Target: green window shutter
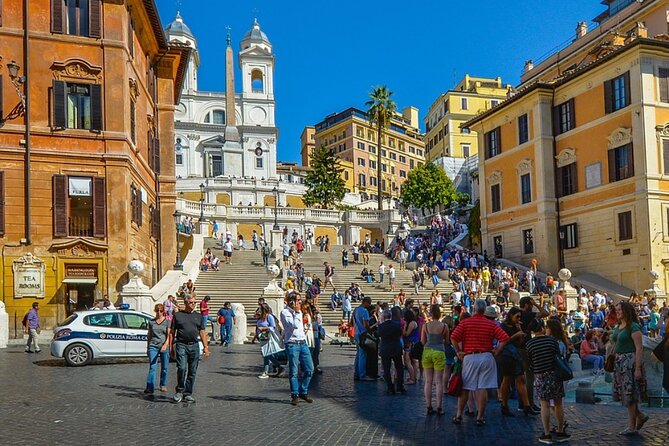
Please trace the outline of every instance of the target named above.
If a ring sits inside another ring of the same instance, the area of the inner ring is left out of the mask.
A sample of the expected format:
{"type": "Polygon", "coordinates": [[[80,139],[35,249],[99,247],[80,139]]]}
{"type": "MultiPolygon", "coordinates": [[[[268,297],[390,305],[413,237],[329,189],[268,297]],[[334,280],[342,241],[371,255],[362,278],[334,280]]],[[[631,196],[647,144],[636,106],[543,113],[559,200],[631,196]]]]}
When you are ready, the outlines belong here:
{"type": "Polygon", "coordinates": [[[67,210],[68,188],[68,180],[66,175],[54,175],[52,179],[53,185],[52,189],[53,197],[53,233],[54,237],[66,237],[68,234],[68,217],[67,210]]]}
{"type": "Polygon", "coordinates": [[[54,108],[53,117],[54,121],[53,123],[55,128],[66,128],[67,124],[67,105],[66,82],[55,80],[53,82],[53,98],[54,108]]]}

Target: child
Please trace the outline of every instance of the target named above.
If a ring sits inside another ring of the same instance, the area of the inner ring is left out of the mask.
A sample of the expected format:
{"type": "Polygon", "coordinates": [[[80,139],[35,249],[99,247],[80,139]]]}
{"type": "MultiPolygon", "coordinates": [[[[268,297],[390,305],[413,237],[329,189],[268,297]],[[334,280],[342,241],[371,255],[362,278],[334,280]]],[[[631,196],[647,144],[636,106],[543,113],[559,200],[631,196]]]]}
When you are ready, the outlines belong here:
{"type": "Polygon", "coordinates": [[[654,305],[651,312],[649,323],[649,337],[653,339],[657,337],[659,333],[659,321],[660,317],[658,305],[654,305]]]}

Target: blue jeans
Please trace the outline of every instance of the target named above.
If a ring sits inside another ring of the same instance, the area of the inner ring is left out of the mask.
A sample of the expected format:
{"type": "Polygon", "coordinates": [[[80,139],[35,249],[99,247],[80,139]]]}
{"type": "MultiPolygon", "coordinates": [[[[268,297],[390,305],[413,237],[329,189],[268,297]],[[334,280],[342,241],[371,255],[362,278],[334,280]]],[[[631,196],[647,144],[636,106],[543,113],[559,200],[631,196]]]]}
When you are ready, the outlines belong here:
{"type": "Polygon", "coordinates": [[[291,343],[286,345],[286,349],[288,358],[290,386],[291,395],[307,395],[309,386],[313,373],[314,368],[310,351],[306,344],[295,344],[291,343]],[[298,381],[298,371],[300,363],[303,368],[303,376],[301,384],[298,381]]]}
{"type": "Polygon", "coordinates": [[[351,316],[351,310],[342,310],[342,319],[346,322],[348,322],[350,320],[351,316]]]}
{"type": "Polygon", "coordinates": [[[157,346],[150,346],[148,349],[149,364],[150,364],[147,380],[146,389],[151,390],[155,389],[156,374],[159,360],[161,369],[160,378],[160,387],[165,387],[167,384],[168,369],[169,361],[169,349],[166,348],[165,351],[160,351],[161,348],[157,346]]]}
{"type": "Polygon", "coordinates": [[[227,323],[220,326],[220,334],[221,342],[225,344],[229,344],[231,340],[231,337],[233,325],[231,324],[227,324],[227,323]]]}
{"type": "Polygon", "coordinates": [[[176,392],[186,395],[190,395],[193,393],[193,389],[200,356],[199,346],[199,342],[197,342],[189,345],[181,343],[175,343],[177,371],[177,381],[176,392]]]}
{"type": "Polygon", "coordinates": [[[354,362],[354,378],[360,379],[366,377],[366,353],[364,349],[361,344],[361,340],[362,334],[357,334],[357,332],[355,336],[356,344],[356,354],[354,362]]]}
{"type": "Polygon", "coordinates": [[[380,272],[379,276],[380,274],[380,278],[379,282],[382,283],[384,282],[384,278],[385,274],[381,274],[380,272]]]}
{"type": "Polygon", "coordinates": [[[265,267],[268,267],[269,263],[269,255],[264,255],[264,253],[262,257],[263,259],[263,263],[265,267]]]}
{"type": "Polygon", "coordinates": [[[263,357],[264,373],[269,373],[270,368],[270,364],[272,364],[277,367],[280,367],[280,363],[278,359],[277,360],[276,355],[271,355],[263,357]]]}
{"type": "Polygon", "coordinates": [[[590,363],[592,363],[595,369],[598,370],[603,369],[604,363],[604,359],[602,356],[596,355],[587,355],[582,358],[583,361],[590,363]]]}

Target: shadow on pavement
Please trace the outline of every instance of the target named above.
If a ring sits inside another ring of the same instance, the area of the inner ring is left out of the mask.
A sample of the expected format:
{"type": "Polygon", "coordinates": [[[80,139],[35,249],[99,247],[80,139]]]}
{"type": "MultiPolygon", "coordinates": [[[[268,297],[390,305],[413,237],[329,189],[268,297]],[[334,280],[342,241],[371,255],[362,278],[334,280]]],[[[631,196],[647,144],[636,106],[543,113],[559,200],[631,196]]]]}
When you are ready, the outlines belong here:
{"type": "Polygon", "coordinates": [[[290,405],[290,400],[286,399],[281,400],[255,396],[241,396],[227,395],[225,396],[209,396],[208,398],[220,401],[241,402],[273,403],[277,404],[290,405]]]}

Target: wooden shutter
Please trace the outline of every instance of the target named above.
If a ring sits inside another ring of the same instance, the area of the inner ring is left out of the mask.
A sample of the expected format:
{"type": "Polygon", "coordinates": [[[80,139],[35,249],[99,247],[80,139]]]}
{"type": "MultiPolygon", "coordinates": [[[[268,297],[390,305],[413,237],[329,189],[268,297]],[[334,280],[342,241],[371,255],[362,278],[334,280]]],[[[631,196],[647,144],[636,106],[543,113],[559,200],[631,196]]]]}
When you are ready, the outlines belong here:
{"type": "Polygon", "coordinates": [[[151,233],[153,238],[157,240],[161,239],[160,238],[160,213],[158,208],[154,207],[153,209],[152,218],[151,233]]]}
{"type": "Polygon", "coordinates": [[[568,101],[569,103],[570,126],[568,130],[570,130],[576,127],[575,106],[575,99],[573,98],[568,101]]]}
{"type": "Polygon", "coordinates": [[[659,68],[658,79],[659,84],[660,100],[662,102],[669,102],[669,68],[659,68]]]}
{"type": "Polygon", "coordinates": [[[68,219],[67,210],[68,188],[68,180],[66,175],[54,175],[52,180],[53,204],[53,233],[54,237],[66,237],[68,234],[68,219]]]}
{"type": "Polygon", "coordinates": [[[5,197],[4,176],[4,172],[0,170],[0,236],[3,236],[5,233],[5,197]]]}
{"type": "Polygon", "coordinates": [[[563,181],[564,171],[567,167],[568,166],[564,166],[556,169],[556,189],[555,194],[558,198],[564,196],[563,192],[564,186],[563,181]]]}
{"type": "Polygon", "coordinates": [[[609,80],[604,82],[604,93],[605,113],[607,114],[612,112],[613,108],[613,92],[612,81],[609,80]]]}
{"type": "Polygon", "coordinates": [[[102,122],[102,92],[100,84],[91,85],[90,93],[91,97],[91,130],[98,131],[102,131],[103,127],[102,122]]]}
{"type": "Polygon", "coordinates": [[[627,178],[635,176],[634,175],[634,155],[633,144],[631,143],[626,146],[628,163],[627,174],[628,172],[627,178]]]}
{"type": "Polygon", "coordinates": [[[501,154],[502,152],[502,148],[501,131],[501,127],[497,127],[495,130],[496,134],[497,146],[497,154],[501,154]]]}
{"type": "Polygon", "coordinates": [[[616,174],[615,163],[615,155],[616,149],[610,149],[612,150],[608,150],[608,164],[609,178],[609,182],[613,182],[616,181],[616,177],[615,172],[616,174]]]}
{"type": "Polygon", "coordinates": [[[131,98],[130,103],[130,122],[131,140],[135,145],[137,144],[136,131],[136,107],[135,103],[131,98]]]}
{"type": "Polygon", "coordinates": [[[556,136],[560,134],[560,106],[558,105],[559,106],[554,106],[552,109],[553,132],[554,136],[556,136]]]}
{"type": "Polygon", "coordinates": [[[627,106],[631,104],[631,93],[630,76],[630,72],[628,71],[623,74],[625,93],[625,102],[624,106],[627,106]]]}
{"type": "Polygon", "coordinates": [[[578,175],[577,164],[578,163],[574,162],[567,167],[570,169],[571,187],[570,194],[579,192],[578,191],[578,175]]]}
{"type": "Polygon", "coordinates": [[[89,7],[89,37],[96,38],[101,38],[101,33],[102,9],[100,0],[90,0],[89,7]]]}
{"type": "Polygon", "coordinates": [[[3,77],[4,76],[0,75],[0,123],[4,122],[4,117],[5,117],[4,113],[3,102],[3,77]]]}
{"type": "Polygon", "coordinates": [[[663,160],[663,174],[668,175],[669,175],[669,140],[662,140],[663,160]]]}
{"type": "Polygon", "coordinates": [[[138,226],[142,226],[143,222],[143,192],[141,188],[138,188],[137,193],[137,222],[138,226]]]}
{"type": "Polygon", "coordinates": [[[106,233],[106,191],[105,178],[101,177],[93,177],[93,237],[105,237],[106,233]]]}
{"type": "Polygon", "coordinates": [[[67,128],[67,120],[66,87],[67,89],[66,83],[62,81],[54,80],[52,86],[53,84],[54,118],[54,127],[59,128],[67,128]]]}
{"type": "Polygon", "coordinates": [[[51,33],[63,34],[64,27],[64,17],[65,19],[64,9],[65,5],[63,0],[51,0],[51,33]]]}
{"type": "Polygon", "coordinates": [[[160,174],[161,169],[160,168],[161,159],[160,152],[160,141],[158,137],[155,137],[153,141],[153,169],[156,174],[160,174]]]}

